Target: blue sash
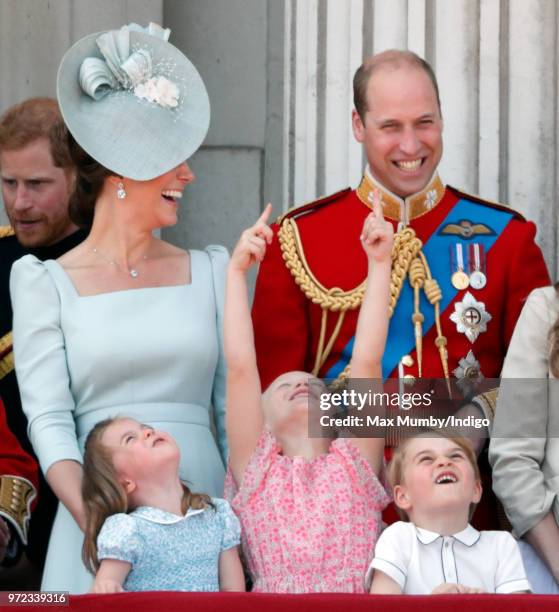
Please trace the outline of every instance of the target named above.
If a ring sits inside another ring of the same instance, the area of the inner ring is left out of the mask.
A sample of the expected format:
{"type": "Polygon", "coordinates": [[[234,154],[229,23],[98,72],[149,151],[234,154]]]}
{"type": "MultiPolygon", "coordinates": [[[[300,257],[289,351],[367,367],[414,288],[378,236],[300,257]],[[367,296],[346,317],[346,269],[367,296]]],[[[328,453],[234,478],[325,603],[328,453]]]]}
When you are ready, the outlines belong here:
{"type": "MultiPolygon", "coordinates": [[[[487,254],[513,217],[512,213],[489,207],[469,200],[461,199],[456,203],[442,222],[431,235],[422,250],[428,261],[432,275],[439,283],[443,296],[440,305],[441,314],[455,298],[458,292],[451,284],[451,275],[450,246],[461,242],[467,254],[467,245],[473,241],[482,245],[487,254]],[[457,224],[465,218],[474,221],[479,219],[493,230],[493,235],[476,235],[468,240],[464,239],[459,235],[447,234],[439,234],[440,230],[449,223],[457,224]]],[[[411,318],[413,311],[413,290],[406,277],[397,305],[390,322],[386,347],[382,362],[383,377],[387,378],[396,367],[401,358],[415,349],[414,327],[411,318]]],[[[336,378],[343,370],[351,358],[355,336],[353,336],[344,348],[339,359],[326,374],[324,378],[336,378]]],[[[424,316],[423,332],[425,336],[435,323],[434,309],[421,291],[420,296],[420,309],[424,316]]]]}

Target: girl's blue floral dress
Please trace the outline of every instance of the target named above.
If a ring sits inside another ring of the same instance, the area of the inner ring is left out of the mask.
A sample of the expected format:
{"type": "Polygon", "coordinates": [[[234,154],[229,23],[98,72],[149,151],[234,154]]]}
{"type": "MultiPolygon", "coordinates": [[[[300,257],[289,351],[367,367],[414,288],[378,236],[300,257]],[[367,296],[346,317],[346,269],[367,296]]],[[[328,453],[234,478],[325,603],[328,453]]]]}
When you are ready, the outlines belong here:
{"type": "Polygon", "coordinates": [[[97,540],[99,562],[103,559],[115,559],[129,562],[133,566],[123,586],[128,591],[164,590],[187,591],[219,591],[218,561],[220,553],[240,544],[240,525],[228,502],[217,498],[211,498],[215,507],[198,510],[189,509],[183,517],[153,507],[141,506],[129,514],[120,513],[110,516],[104,523],[97,540]]]}

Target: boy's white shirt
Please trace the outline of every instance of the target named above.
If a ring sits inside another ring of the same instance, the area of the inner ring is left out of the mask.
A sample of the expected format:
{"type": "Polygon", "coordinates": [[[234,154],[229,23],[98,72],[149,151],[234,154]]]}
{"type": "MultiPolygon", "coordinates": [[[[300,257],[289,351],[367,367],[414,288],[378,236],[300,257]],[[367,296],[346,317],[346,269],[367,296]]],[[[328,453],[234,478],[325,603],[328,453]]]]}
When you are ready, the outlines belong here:
{"type": "Polygon", "coordinates": [[[445,536],[417,527],[412,523],[399,521],[387,527],[381,535],[376,545],[374,558],[365,576],[365,587],[369,591],[374,569],[382,571],[396,582],[405,594],[430,594],[434,588],[445,582],[461,584],[465,586],[479,588],[488,593],[507,593],[532,590],[526,577],[517,543],[510,533],[503,531],[478,531],[469,524],[464,530],[449,536],[445,536]]]}

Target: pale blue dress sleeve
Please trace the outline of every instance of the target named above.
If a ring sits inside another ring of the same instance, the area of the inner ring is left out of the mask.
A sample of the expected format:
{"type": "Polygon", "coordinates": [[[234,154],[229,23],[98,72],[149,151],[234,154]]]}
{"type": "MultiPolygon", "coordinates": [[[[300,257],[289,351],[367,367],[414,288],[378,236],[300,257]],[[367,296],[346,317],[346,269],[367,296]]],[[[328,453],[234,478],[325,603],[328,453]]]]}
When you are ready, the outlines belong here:
{"type": "Polygon", "coordinates": [[[81,463],[82,459],[77,440],[73,412],[75,404],[71,393],[64,338],[60,323],[61,309],[59,294],[50,273],[43,262],[31,255],[26,255],[13,264],[10,280],[10,290],[14,315],[13,326],[13,338],[16,373],[21,396],[23,410],[28,420],[28,435],[39,460],[43,473],[47,472],[51,465],[60,460],[74,460],[81,463]]]}
{"type": "Polygon", "coordinates": [[[241,527],[238,519],[227,500],[216,498],[212,498],[212,502],[214,503],[217,515],[217,518],[221,525],[223,536],[222,535],[221,551],[223,551],[234,547],[240,544],[241,527]]]}
{"type": "Polygon", "coordinates": [[[205,250],[209,254],[212,270],[212,275],[216,302],[217,322],[216,320],[219,349],[219,353],[213,385],[212,396],[217,442],[224,465],[227,465],[228,453],[228,446],[226,429],[225,400],[226,372],[226,365],[223,347],[223,320],[226,274],[229,257],[226,247],[217,245],[209,245],[205,250]]]}
{"type": "Polygon", "coordinates": [[[127,562],[133,565],[137,564],[143,555],[145,543],[144,539],[140,535],[136,519],[123,512],[107,517],[99,533],[97,540],[97,551],[99,560],[106,559],[113,559],[127,562]]]}

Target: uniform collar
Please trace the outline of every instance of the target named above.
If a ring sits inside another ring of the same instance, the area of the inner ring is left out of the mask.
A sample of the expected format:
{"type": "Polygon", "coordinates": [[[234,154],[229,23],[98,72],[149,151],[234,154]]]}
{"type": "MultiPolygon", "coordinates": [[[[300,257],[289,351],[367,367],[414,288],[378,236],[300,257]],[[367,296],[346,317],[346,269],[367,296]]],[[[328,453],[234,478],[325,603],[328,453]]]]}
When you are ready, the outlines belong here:
{"type": "Polygon", "coordinates": [[[87,237],[88,233],[86,230],[78,229],[73,233],[54,244],[49,246],[37,247],[26,249],[26,252],[32,254],[40,260],[43,261],[50,259],[56,259],[60,257],[68,251],[81,243],[87,237]]]}
{"type": "Polygon", "coordinates": [[[437,206],[444,194],[445,188],[436,171],[424,189],[403,199],[391,192],[379,183],[371,174],[369,167],[367,167],[361,182],[357,190],[357,197],[366,205],[372,208],[373,193],[376,188],[380,191],[384,217],[406,225],[412,220],[425,214],[437,206]]]}
{"type": "MultiPolygon", "coordinates": [[[[481,533],[469,524],[464,530],[450,536],[469,547],[476,543],[479,539],[481,533]]],[[[420,542],[427,545],[442,537],[441,534],[417,527],[415,527],[417,536],[420,542]]]]}
{"type": "Polygon", "coordinates": [[[195,509],[189,508],[184,516],[174,514],[161,509],[147,506],[140,506],[133,511],[130,515],[158,524],[174,524],[200,513],[204,512],[204,509],[195,509]]]}

